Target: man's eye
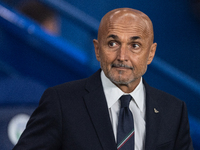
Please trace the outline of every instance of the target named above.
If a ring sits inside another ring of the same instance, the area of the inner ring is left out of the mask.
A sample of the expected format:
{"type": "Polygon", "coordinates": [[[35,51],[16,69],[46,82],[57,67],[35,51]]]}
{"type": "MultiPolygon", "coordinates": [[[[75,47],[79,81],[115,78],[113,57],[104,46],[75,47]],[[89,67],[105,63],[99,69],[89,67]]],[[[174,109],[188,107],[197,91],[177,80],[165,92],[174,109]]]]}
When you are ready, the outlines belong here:
{"type": "Polygon", "coordinates": [[[109,47],[116,47],[117,45],[117,43],[113,41],[112,41],[108,43],[109,47]]]}
{"type": "Polygon", "coordinates": [[[132,44],[132,47],[136,49],[140,47],[140,45],[138,44],[132,44]]]}

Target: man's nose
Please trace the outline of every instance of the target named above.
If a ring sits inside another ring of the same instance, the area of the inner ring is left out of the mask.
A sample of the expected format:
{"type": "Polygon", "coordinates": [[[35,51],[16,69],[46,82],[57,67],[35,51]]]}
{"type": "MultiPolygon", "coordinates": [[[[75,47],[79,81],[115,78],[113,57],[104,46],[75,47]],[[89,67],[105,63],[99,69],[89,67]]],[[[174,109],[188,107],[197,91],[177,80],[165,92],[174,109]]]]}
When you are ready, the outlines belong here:
{"type": "Polygon", "coordinates": [[[128,48],[124,45],[122,45],[119,50],[118,53],[118,60],[121,61],[126,61],[128,58],[128,54],[127,56],[128,50],[128,48]]]}

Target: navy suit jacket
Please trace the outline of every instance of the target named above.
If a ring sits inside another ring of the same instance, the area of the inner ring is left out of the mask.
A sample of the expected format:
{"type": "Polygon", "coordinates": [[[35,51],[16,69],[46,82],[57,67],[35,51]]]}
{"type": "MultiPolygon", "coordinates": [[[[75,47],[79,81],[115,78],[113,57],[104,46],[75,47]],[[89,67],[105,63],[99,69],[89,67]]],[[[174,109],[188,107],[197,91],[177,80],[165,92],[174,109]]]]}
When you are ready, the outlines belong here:
{"type": "MultiPolygon", "coordinates": [[[[108,110],[107,104],[100,77],[100,70],[89,78],[70,82],[47,89],[44,93],[37,108],[32,115],[18,143],[14,148],[14,150],[89,150],[117,150],[108,110]]],[[[190,136],[188,119],[186,106],[185,103],[166,93],[149,86],[144,80],[145,90],[146,88],[146,133],[145,150],[193,150],[192,143],[190,136]],[[155,113],[154,108],[160,112],[155,113]]]]}

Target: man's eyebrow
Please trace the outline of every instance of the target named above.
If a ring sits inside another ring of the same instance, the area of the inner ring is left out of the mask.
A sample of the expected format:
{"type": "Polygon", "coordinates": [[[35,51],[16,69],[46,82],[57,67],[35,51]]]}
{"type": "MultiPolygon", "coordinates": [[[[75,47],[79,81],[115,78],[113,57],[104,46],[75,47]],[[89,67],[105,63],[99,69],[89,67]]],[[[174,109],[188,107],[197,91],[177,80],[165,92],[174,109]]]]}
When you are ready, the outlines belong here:
{"type": "Polygon", "coordinates": [[[142,39],[138,36],[134,36],[129,39],[133,40],[142,39]]]}
{"type": "Polygon", "coordinates": [[[107,39],[109,38],[118,39],[120,38],[116,35],[112,34],[108,36],[107,39]]]}

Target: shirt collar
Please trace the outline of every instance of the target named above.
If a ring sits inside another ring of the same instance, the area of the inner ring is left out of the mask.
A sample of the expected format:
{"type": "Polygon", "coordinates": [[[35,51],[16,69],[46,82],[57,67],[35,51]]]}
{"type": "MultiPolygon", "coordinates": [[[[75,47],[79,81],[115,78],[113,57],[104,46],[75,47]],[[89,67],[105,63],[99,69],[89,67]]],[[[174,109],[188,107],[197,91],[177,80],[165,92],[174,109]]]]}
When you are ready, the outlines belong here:
{"type": "Polygon", "coordinates": [[[145,91],[144,86],[142,82],[142,77],[140,81],[140,82],[133,92],[129,93],[125,93],[120,89],[106,77],[103,71],[101,71],[101,79],[105,95],[108,106],[108,108],[111,108],[119,99],[122,95],[126,94],[130,94],[133,98],[137,106],[140,110],[141,111],[143,111],[145,99],[145,91]]]}

